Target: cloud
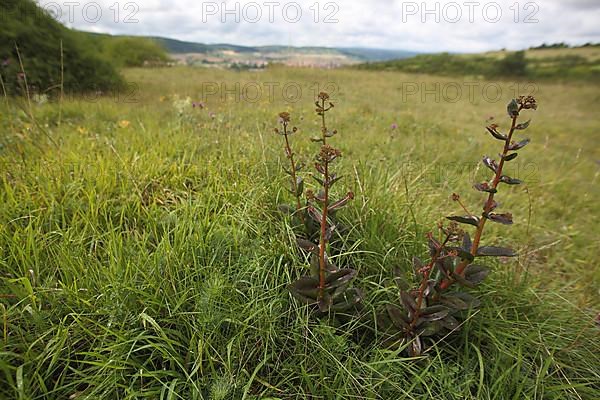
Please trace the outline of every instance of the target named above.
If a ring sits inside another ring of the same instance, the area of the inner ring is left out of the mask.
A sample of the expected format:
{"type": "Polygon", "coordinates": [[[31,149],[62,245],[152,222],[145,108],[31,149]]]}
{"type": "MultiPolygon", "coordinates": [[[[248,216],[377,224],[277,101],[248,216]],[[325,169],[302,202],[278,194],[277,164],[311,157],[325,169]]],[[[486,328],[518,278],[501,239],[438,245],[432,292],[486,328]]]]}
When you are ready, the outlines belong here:
{"type": "Polygon", "coordinates": [[[516,2],[512,0],[482,1],[459,1],[343,0],[298,0],[294,1],[232,0],[209,1],[195,0],[133,0],[58,1],[38,0],[45,7],[60,5],[63,10],[60,20],[77,29],[118,34],[161,36],[206,43],[231,43],[245,45],[267,45],[272,44],[302,46],[370,47],[404,49],[427,52],[444,51],[475,52],[502,48],[519,49],[543,43],[564,42],[575,44],[600,41],[600,2],[596,0],[553,0],[516,2]]]}

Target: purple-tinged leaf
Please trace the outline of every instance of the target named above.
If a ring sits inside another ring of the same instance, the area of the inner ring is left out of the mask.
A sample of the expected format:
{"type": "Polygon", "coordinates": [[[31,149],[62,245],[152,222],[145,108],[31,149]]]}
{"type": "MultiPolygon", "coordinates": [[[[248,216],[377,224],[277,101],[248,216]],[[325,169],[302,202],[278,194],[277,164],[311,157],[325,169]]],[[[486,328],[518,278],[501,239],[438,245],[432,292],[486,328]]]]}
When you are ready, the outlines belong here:
{"type": "Polygon", "coordinates": [[[508,149],[511,151],[514,151],[519,150],[523,148],[530,143],[530,139],[525,139],[517,143],[513,142],[513,144],[512,142],[508,149]]]}
{"type": "Polygon", "coordinates": [[[314,180],[322,186],[325,186],[324,181],[318,177],[314,175],[311,175],[314,180]]]}
{"type": "Polygon", "coordinates": [[[480,218],[475,216],[448,216],[446,218],[452,221],[460,223],[467,224],[475,226],[479,226],[480,218]]]}
{"type": "Polygon", "coordinates": [[[314,138],[309,139],[313,142],[317,143],[322,142],[324,141],[322,137],[312,137],[314,138]]]}
{"type": "Polygon", "coordinates": [[[321,212],[313,206],[309,204],[308,209],[308,213],[311,218],[316,222],[320,224],[322,220],[323,216],[321,212]]]}
{"type": "Polygon", "coordinates": [[[459,258],[463,260],[473,261],[474,257],[471,253],[470,251],[466,251],[466,250],[460,247],[448,247],[447,249],[451,251],[455,251],[459,258]]]}
{"type": "Polygon", "coordinates": [[[457,273],[453,273],[452,276],[455,281],[464,286],[470,288],[475,288],[476,285],[472,283],[459,274],[457,273]]]}
{"type": "Polygon", "coordinates": [[[422,326],[417,332],[418,337],[419,336],[426,337],[433,336],[439,333],[442,329],[443,328],[441,324],[437,320],[435,321],[426,321],[422,326]]]}
{"type": "Polygon", "coordinates": [[[464,273],[465,279],[475,285],[479,284],[489,275],[491,271],[488,267],[479,265],[471,264],[465,269],[464,273]]]}
{"type": "Polygon", "coordinates": [[[317,302],[319,308],[319,312],[326,313],[331,310],[330,309],[333,303],[333,301],[332,297],[327,294],[326,293],[323,297],[319,298],[317,302]]]}
{"type": "Polygon", "coordinates": [[[330,310],[334,312],[341,312],[346,311],[350,309],[354,306],[362,301],[363,297],[361,291],[355,288],[351,288],[342,293],[343,296],[334,297],[334,302],[332,306],[330,306],[330,310]]]}
{"type": "Polygon", "coordinates": [[[319,280],[314,277],[303,277],[290,285],[289,288],[292,294],[297,294],[304,297],[316,299],[319,292],[319,280]]]}
{"type": "Polygon", "coordinates": [[[404,330],[409,328],[410,318],[409,320],[407,312],[394,305],[390,304],[386,304],[386,310],[391,320],[395,327],[399,329],[404,330]]]}
{"type": "Polygon", "coordinates": [[[497,126],[493,125],[486,128],[491,135],[495,138],[499,140],[505,141],[509,138],[506,135],[502,134],[497,131],[497,126]]]}
{"type": "Polygon", "coordinates": [[[409,347],[409,355],[412,357],[416,357],[421,356],[422,352],[422,345],[421,340],[417,335],[411,343],[409,347]]]}
{"type": "Polygon", "coordinates": [[[513,224],[513,218],[511,213],[498,214],[492,213],[487,214],[487,218],[494,222],[500,223],[502,224],[509,225],[513,224]]]}
{"type": "Polygon", "coordinates": [[[473,187],[477,190],[482,192],[493,193],[497,193],[497,189],[494,188],[490,186],[488,182],[482,182],[484,183],[479,183],[474,185],[473,187]]]}
{"type": "Polygon", "coordinates": [[[319,246],[310,241],[301,238],[297,238],[297,243],[300,248],[310,253],[314,253],[317,254],[319,250],[319,246]]]}
{"type": "Polygon", "coordinates": [[[402,270],[400,268],[396,267],[393,271],[394,277],[393,279],[397,286],[398,286],[399,290],[408,290],[410,289],[410,285],[404,278],[404,274],[402,270]]]}
{"type": "Polygon", "coordinates": [[[453,310],[459,311],[468,310],[470,306],[469,302],[466,301],[457,296],[449,295],[440,297],[440,302],[448,307],[453,310]]]}
{"type": "Polygon", "coordinates": [[[513,154],[509,154],[504,157],[501,156],[506,162],[511,161],[517,158],[518,157],[518,153],[511,153],[513,154]]]}
{"type": "Polygon", "coordinates": [[[343,269],[331,274],[327,277],[325,282],[327,289],[331,289],[339,287],[345,284],[350,282],[356,275],[358,271],[351,269],[343,269]]]}
{"type": "Polygon", "coordinates": [[[528,128],[531,122],[531,120],[529,120],[523,123],[518,124],[515,128],[517,130],[524,130],[528,128]]]}
{"type": "Polygon", "coordinates": [[[468,293],[462,292],[457,292],[453,294],[453,295],[458,298],[465,302],[468,306],[468,308],[478,308],[481,304],[480,300],[476,298],[472,295],[468,293]]]}
{"type": "Polygon", "coordinates": [[[420,314],[424,321],[436,321],[444,318],[449,315],[450,310],[446,307],[442,305],[437,305],[428,307],[421,310],[420,314]]]}
{"type": "Polygon", "coordinates": [[[483,162],[485,166],[486,166],[495,173],[498,171],[498,165],[495,160],[493,160],[490,158],[486,156],[483,158],[483,162]]]}
{"type": "Polygon", "coordinates": [[[437,250],[441,247],[441,244],[432,236],[428,238],[428,245],[431,258],[432,257],[436,254],[437,250]]]}
{"type": "Polygon", "coordinates": [[[350,200],[354,199],[354,193],[352,192],[348,192],[346,196],[343,198],[335,202],[329,206],[329,210],[334,211],[335,211],[343,207],[347,204],[348,204],[350,200]]]}
{"type": "Polygon", "coordinates": [[[328,225],[328,226],[325,233],[325,240],[328,241],[330,240],[333,235],[334,231],[338,228],[337,227],[336,225],[328,225]]]}
{"type": "MultiPolygon", "coordinates": [[[[496,209],[499,205],[499,203],[494,200],[492,200],[492,203],[490,205],[490,210],[488,211],[492,211],[496,209]]],[[[486,209],[488,201],[486,199],[483,206],[484,210],[486,209]]]]}
{"type": "Polygon", "coordinates": [[[336,174],[332,174],[327,182],[328,183],[328,187],[330,188],[343,177],[341,176],[337,176],[336,174]]]}
{"type": "Polygon", "coordinates": [[[518,185],[523,183],[521,180],[509,177],[510,176],[503,176],[500,178],[500,182],[510,185],[518,185]]]}
{"type": "Polygon", "coordinates": [[[323,165],[317,162],[315,162],[315,168],[319,173],[324,174],[325,174],[325,170],[323,165]]]}
{"type": "Polygon", "coordinates": [[[465,251],[470,252],[472,247],[472,241],[469,234],[466,231],[463,236],[462,246],[465,251]]]}
{"type": "Polygon", "coordinates": [[[477,254],[478,257],[486,256],[495,257],[514,257],[518,255],[514,250],[506,248],[490,246],[483,246],[478,249],[477,254]]]}
{"type": "Polygon", "coordinates": [[[417,308],[417,305],[414,298],[406,291],[400,291],[400,298],[403,305],[409,312],[409,314],[414,312],[417,308]]]}
{"type": "Polygon", "coordinates": [[[455,317],[451,316],[447,316],[447,317],[439,321],[442,326],[443,327],[451,331],[457,330],[460,326],[459,322],[455,317]]]}

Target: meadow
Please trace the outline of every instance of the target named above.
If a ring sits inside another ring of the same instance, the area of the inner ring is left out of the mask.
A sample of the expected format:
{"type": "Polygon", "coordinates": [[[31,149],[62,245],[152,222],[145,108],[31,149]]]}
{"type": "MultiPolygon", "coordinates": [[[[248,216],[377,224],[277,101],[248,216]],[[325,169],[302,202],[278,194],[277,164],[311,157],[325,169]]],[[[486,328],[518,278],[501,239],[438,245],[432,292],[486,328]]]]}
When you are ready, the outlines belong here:
{"type": "Polygon", "coordinates": [[[600,330],[595,320],[600,309],[600,233],[598,208],[600,163],[599,86],[583,82],[491,82],[391,72],[273,68],[261,72],[174,68],[124,70],[129,92],[97,97],[67,96],[63,102],[4,99],[0,108],[0,161],[2,166],[0,200],[0,398],[14,399],[595,399],[600,397],[600,330]],[[514,227],[489,226],[485,241],[516,247],[520,257],[497,262],[488,280],[474,292],[483,302],[457,334],[444,340],[417,359],[383,347],[377,335],[362,335],[361,320],[344,323],[315,318],[290,296],[286,286],[309,270],[296,246],[289,221],[278,215],[277,204],[291,201],[282,169],[286,162],[280,139],[274,132],[279,112],[288,111],[300,131],[292,139],[300,159],[310,162],[317,151],[310,139],[320,131],[313,103],[319,90],[329,91],[336,105],[329,124],[340,132],[332,141],[343,153],[338,169],[344,174],[343,185],[355,191],[355,201],[339,215],[351,231],[335,263],[359,270],[355,285],[365,290],[365,307],[373,310],[393,296],[391,264],[400,267],[410,278],[412,257],[427,254],[425,234],[456,209],[450,194],[457,192],[471,205],[484,200],[471,186],[485,175],[479,161],[484,154],[494,156],[498,149],[484,129],[490,118],[507,125],[506,104],[516,96],[534,91],[539,107],[526,134],[533,141],[512,165],[511,175],[527,183],[502,193],[502,206],[515,214],[514,227]]]}

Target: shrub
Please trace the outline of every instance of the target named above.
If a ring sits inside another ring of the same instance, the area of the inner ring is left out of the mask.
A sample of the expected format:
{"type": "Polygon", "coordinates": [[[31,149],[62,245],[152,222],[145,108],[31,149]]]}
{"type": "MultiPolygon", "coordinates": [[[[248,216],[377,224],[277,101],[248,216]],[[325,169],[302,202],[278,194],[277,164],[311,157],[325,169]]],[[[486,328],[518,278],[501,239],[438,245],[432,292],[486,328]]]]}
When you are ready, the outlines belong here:
{"type": "Polygon", "coordinates": [[[19,60],[19,54],[23,64],[28,86],[32,90],[38,92],[51,92],[60,88],[61,82],[61,58],[63,59],[64,83],[65,91],[79,92],[84,91],[106,91],[122,87],[123,81],[113,66],[108,62],[103,60],[86,47],[82,34],[66,28],[41,9],[31,0],[3,0],[0,4],[0,17],[3,21],[0,25],[0,72],[7,90],[11,94],[22,94],[24,89],[22,71],[19,60]]]}

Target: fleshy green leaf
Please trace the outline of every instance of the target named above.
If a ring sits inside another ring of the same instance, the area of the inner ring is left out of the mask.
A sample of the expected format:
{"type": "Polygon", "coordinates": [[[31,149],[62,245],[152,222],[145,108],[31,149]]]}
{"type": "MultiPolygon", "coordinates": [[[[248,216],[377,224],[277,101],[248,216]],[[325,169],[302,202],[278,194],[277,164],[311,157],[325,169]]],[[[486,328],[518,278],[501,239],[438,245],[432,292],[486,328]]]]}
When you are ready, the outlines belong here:
{"type": "Polygon", "coordinates": [[[519,114],[519,106],[516,100],[514,99],[508,104],[507,109],[507,110],[509,117],[514,118],[518,116],[519,114]]]}
{"type": "Polygon", "coordinates": [[[304,190],[304,181],[302,177],[298,176],[296,178],[296,190],[295,195],[297,196],[301,196],[304,190]]]}
{"type": "Polygon", "coordinates": [[[318,183],[320,184],[318,185],[324,186],[324,181],[320,178],[314,175],[311,175],[314,180],[318,183]]]}
{"type": "Polygon", "coordinates": [[[483,246],[478,249],[477,254],[478,257],[486,256],[497,257],[514,257],[518,255],[514,250],[506,248],[490,246],[483,246]]]}

